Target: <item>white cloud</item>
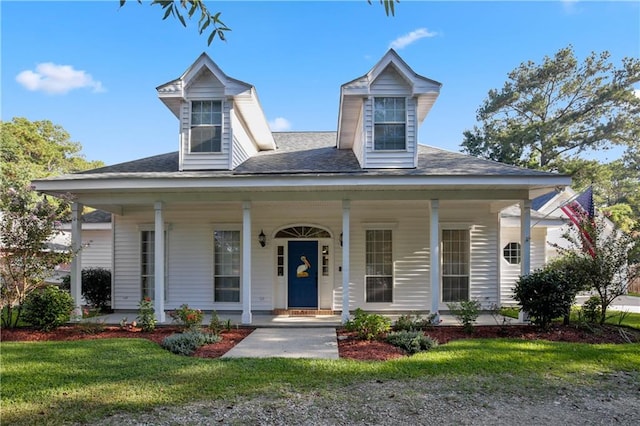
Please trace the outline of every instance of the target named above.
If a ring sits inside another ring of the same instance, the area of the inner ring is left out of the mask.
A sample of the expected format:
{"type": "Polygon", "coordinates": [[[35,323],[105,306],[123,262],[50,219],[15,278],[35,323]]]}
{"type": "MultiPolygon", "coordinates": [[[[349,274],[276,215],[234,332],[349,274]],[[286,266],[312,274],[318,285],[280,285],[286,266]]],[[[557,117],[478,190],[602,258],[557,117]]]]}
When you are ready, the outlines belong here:
{"type": "Polygon", "coordinates": [[[402,49],[420,39],[429,37],[433,37],[437,35],[437,32],[431,32],[424,28],[419,28],[409,33],[399,37],[390,43],[389,47],[397,50],[402,49]]]}
{"type": "Polygon", "coordinates": [[[282,117],[278,117],[273,120],[269,121],[269,125],[271,129],[271,131],[287,131],[291,129],[291,123],[286,119],[282,117]]]}
{"type": "Polygon", "coordinates": [[[71,65],[60,65],[49,62],[37,64],[35,71],[29,70],[25,70],[19,73],[16,77],[16,81],[30,91],[42,91],[49,94],[65,94],[72,90],[82,88],[90,88],[95,93],[106,91],[100,81],[95,81],[91,75],[81,70],[75,70],[71,65]]]}
{"type": "Polygon", "coordinates": [[[577,5],[579,1],[580,0],[561,0],[561,3],[566,14],[573,14],[579,11],[577,5]]]}

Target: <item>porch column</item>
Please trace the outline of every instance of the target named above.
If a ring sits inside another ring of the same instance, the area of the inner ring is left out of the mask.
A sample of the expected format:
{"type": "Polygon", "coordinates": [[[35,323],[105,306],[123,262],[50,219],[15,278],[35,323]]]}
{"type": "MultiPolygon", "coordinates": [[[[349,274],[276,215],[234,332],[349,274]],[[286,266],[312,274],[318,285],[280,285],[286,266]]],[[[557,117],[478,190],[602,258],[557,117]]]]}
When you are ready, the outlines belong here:
{"type": "Polygon", "coordinates": [[[155,215],[154,238],[154,244],[155,248],[154,259],[155,266],[154,273],[154,308],[157,321],[160,323],[166,322],[164,293],[165,283],[165,231],[163,215],[163,202],[157,201],[154,205],[155,215]]]}
{"type": "Polygon", "coordinates": [[[349,319],[350,315],[349,308],[350,290],[349,286],[350,276],[350,200],[343,200],[342,205],[342,314],[341,318],[343,323],[346,323],[349,319]]]}
{"type": "Polygon", "coordinates": [[[72,237],[71,246],[73,257],[72,257],[70,273],[70,292],[74,302],[75,307],[72,316],[73,319],[80,320],[82,315],[81,302],[81,291],[82,265],[81,258],[82,236],[82,218],[83,204],[75,202],[72,205],[72,218],[71,229],[72,237]]]}
{"type": "Polygon", "coordinates": [[[242,311],[241,322],[244,324],[252,324],[251,299],[251,270],[252,272],[251,263],[251,202],[246,200],[243,204],[242,244],[242,311]]]}
{"type": "Polygon", "coordinates": [[[430,269],[431,291],[431,308],[430,313],[435,314],[434,321],[437,325],[439,321],[440,281],[440,257],[439,234],[439,200],[433,198],[430,202],[430,269]]]}
{"type": "Polygon", "coordinates": [[[530,272],[531,244],[531,200],[522,200],[520,203],[521,217],[521,221],[520,225],[521,229],[521,275],[529,275],[531,271],[530,272]]]}

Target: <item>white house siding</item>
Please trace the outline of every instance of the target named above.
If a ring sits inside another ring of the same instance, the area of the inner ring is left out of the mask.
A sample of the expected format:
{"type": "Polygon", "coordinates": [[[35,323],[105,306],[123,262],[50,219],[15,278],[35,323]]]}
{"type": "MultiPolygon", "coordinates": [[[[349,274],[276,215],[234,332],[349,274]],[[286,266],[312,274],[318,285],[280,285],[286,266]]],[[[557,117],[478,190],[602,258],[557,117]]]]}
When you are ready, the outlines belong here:
{"type": "MultiPolygon", "coordinates": [[[[440,215],[441,229],[469,229],[470,235],[470,299],[479,300],[485,308],[493,303],[498,303],[499,267],[496,261],[496,255],[498,236],[498,221],[496,213],[492,213],[488,204],[480,202],[441,202],[440,215]]],[[[440,309],[447,310],[447,304],[440,302],[440,309]]]]}
{"type": "Polygon", "coordinates": [[[113,249],[112,240],[112,233],[111,229],[105,229],[101,230],[82,230],[83,247],[81,251],[81,256],[82,268],[97,268],[112,269],[112,253],[113,249]]]}
{"type": "Polygon", "coordinates": [[[232,157],[231,168],[234,169],[239,165],[258,152],[258,151],[245,129],[244,124],[237,116],[236,112],[232,109],[230,112],[231,123],[233,131],[232,157]]]}
{"type": "Polygon", "coordinates": [[[201,74],[185,89],[187,101],[182,103],[180,123],[181,155],[180,170],[229,170],[231,145],[231,118],[230,114],[231,102],[225,101],[224,86],[205,68],[201,74]],[[222,140],[220,153],[189,153],[190,144],[189,142],[191,122],[191,100],[222,100],[223,115],[222,120],[222,140]]]}
{"type": "MultiPolygon", "coordinates": [[[[503,250],[506,245],[511,242],[520,242],[520,227],[504,227],[501,232],[501,238],[499,250],[499,263],[501,268],[500,291],[500,303],[508,305],[517,304],[513,298],[513,289],[516,282],[521,274],[521,264],[511,264],[504,259],[503,250]]],[[[546,228],[534,228],[531,231],[531,269],[532,271],[541,267],[546,263],[546,253],[547,241],[546,228]]]]}
{"type": "MultiPolygon", "coordinates": [[[[429,260],[429,213],[428,202],[351,202],[351,269],[350,310],[360,308],[372,311],[415,311],[428,309],[430,301],[429,260]],[[367,229],[390,229],[392,233],[394,272],[393,302],[389,303],[367,303],[365,295],[365,255],[366,233],[367,229]]],[[[335,309],[342,309],[341,275],[336,282],[337,289],[334,300],[335,309]]]]}
{"type": "MultiPolygon", "coordinates": [[[[417,143],[416,102],[414,98],[407,98],[406,109],[407,116],[406,131],[406,149],[395,151],[375,151],[374,146],[373,97],[364,101],[364,136],[365,140],[364,149],[364,168],[412,168],[416,166],[417,156],[417,143]]],[[[374,96],[379,95],[375,92],[374,96]]],[[[396,94],[398,97],[402,94],[396,94]]]]}

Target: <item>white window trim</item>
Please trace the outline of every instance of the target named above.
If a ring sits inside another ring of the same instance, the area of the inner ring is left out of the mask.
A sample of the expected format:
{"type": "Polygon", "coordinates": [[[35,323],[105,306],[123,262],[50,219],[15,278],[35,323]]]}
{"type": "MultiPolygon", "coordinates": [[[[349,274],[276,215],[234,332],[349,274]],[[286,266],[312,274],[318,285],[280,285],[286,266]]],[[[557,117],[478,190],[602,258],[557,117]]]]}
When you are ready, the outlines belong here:
{"type": "Polygon", "coordinates": [[[472,291],[472,245],[472,235],[473,225],[466,223],[440,223],[438,236],[440,249],[440,276],[439,280],[440,290],[440,304],[453,303],[458,303],[456,302],[444,302],[444,284],[443,280],[444,276],[444,270],[443,266],[444,262],[444,251],[443,247],[442,234],[444,230],[467,230],[469,238],[468,243],[468,274],[469,296],[468,300],[472,299],[471,295],[472,291]]]}
{"type": "MultiPolygon", "coordinates": [[[[165,222],[164,226],[165,238],[164,251],[165,249],[164,258],[164,299],[166,303],[168,301],[169,287],[169,245],[171,224],[165,222]]],[[[155,232],[155,224],[140,224],[137,226],[138,236],[138,242],[137,246],[138,248],[137,252],[139,257],[138,262],[138,275],[140,282],[140,298],[143,299],[142,290],[142,259],[140,250],[142,242],[142,232],[149,231],[155,232]]],[[[154,277],[155,279],[155,272],[154,277]]]]}
{"type": "Polygon", "coordinates": [[[365,228],[364,233],[364,242],[365,248],[364,252],[365,258],[365,270],[363,286],[363,302],[368,305],[388,305],[394,303],[396,293],[395,282],[396,284],[395,276],[396,246],[396,235],[395,228],[374,226],[365,228]],[[366,232],[370,230],[374,231],[379,230],[386,230],[391,231],[392,254],[391,267],[392,269],[391,274],[392,284],[391,290],[392,292],[390,302],[367,302],[367,277],[371,276],[376,277],[380,275],[370,275],[366,274],[366,232]]]}
{"type": "Polygon", "coordinates": [[[211,237],[211,268],[212,302],[214,306],[222,308],[227,307],[237,308],[237,307],[242,306],[243,298],[242,277],[243,279],[242,268],[244,262],[242,244],[243,239],[242,224],[233,222],[235,223],[225,223],[213,224],[211,225],[209,234],[211,237]],[[240,266],[239,275],[240,281],[239,298],[239,302],[219,302],[215,300],[215,238],[214,231],[238,231],[240,235],[240,266]]]}
{"type": "Polygon", "coordinates": [[[391,95],[387,96],[371,96],[372,108],[372,142],[371,140],[373,152],[386,153],[404,153],[408,151],[408,139],[407,135],[408,131],[408,104],[406,96],[394,96],[391,95]],[[405,126],[404,138],[405,146],[403,149],[377,149],[375,145],[375,128],[376,124],[404,124],[405,126]],[[405,107],[405,117],[403,123],[397,122],[392,122],[376,123],[375,118],[375,98],[400,98],[404,99],[405,107]]]}
{"type": "Polygon", "coordinates": [[[188,127],[188,137],[189,141],[188,146],[188,155],[200,156],[205,155],[216,155],[224,153],[223,152],[225,121],[225,100],[216,98],[191,98],[187,100],[189,104],[188,127]],[[220,144],[220,151],[198,152],[193,152],[191,144],[192,140],[192,129],[195,127],[215,127],[218,125],[200,125],[196,126],[192,125],[192,118],[193,102],[197,102],[200,101],[204,101],[221,102],[221,115],[220,134],[221,139],[220,144]]]}

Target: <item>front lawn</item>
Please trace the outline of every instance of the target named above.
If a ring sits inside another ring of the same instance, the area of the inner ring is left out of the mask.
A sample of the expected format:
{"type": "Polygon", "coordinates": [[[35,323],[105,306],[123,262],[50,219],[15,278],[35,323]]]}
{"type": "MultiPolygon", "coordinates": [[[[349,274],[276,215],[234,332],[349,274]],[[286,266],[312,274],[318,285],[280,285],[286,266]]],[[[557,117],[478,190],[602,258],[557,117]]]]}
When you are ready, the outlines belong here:
{"type": "Polygon", "coordinates": [[[203,400],[285,395],[291,388],[303,394],[322,393],[356,383],[369,381],[404,380],[433,377],[470,383],[487,379],[494,384],[491,389],[510,392],[545,392],[557,387],[596,382],[602,374],[620,371],[640,373],[640,344],[610,345],[573,344],[552,342],[493,339],[474,339],[455,341],[425,353],[389,362],[361,362],[345,360],[252,359],[214,360],[178,356],[167,352],[154,343],[144,339],[100,339],[83,341],[7,342],[0,343],[2,358],[0,370],[2,386],[2,424],[59,424],[72,422],[91,423],[118,412],[137,412],[159,406],[175,406],[203,400]]]}

